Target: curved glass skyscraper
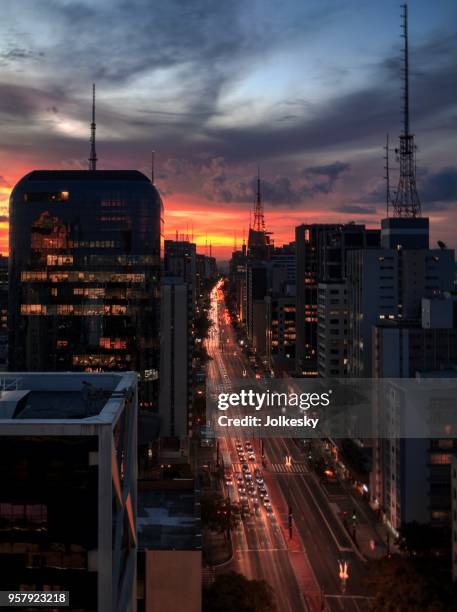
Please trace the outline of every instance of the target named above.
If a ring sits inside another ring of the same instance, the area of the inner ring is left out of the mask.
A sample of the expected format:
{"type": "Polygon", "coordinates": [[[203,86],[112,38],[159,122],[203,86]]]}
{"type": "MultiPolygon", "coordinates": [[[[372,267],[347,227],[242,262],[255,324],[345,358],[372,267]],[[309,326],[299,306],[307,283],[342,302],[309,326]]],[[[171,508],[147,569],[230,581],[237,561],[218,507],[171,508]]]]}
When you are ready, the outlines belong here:
{"type": "Polygon", "coordinates": [[[160,265],[163,207],[159,193],[146,176],[137,171],[34,171],[22,178],[13,189],[10,201],[9,335],[9,369],[15,371],[111,371],[136,370],[140,377],[140,401],[144,408],[153,407],[156,399],[159,355],[160,265]]]}

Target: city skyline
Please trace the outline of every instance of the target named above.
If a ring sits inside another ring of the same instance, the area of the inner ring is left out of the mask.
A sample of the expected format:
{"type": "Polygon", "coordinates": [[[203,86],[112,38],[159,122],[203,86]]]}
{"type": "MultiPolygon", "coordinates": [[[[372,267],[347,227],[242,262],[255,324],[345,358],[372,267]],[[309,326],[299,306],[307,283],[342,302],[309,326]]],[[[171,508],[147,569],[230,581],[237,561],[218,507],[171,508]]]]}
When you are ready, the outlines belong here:
{"type": "MultiPolygon", "coordinates": [[[[192,233],[200,249],[211,242],[213,255],[227,260],[237,237],[238,247],[249,224],[258,164],[261,168],[266,220],[277,245],[293,240],[294,227],[303,222],[361,222],[373,228],[385,212],[383,144],[388,131],[394,148],[400,131],[401,78],[400,6],[395,2],[369,7],[350,1],[343,7],[331,1],[302,7],[289,1],[279,16],[270,2],[245,7],[235,2],[223,7],[205,7],[205,2],[193,2],[184,9],[177,3],[153,9],[138,1],[129,12],[123,3],[115,3],[109,18],[107,3],[41,3],[38,12],[31,1],[18,5],[6,1],[0,67],[0,86],[3,91],[4,138],[0,153],[0,251],[7,253],[8,199],[10,189],[21,176],[35,168],[87,168],[92,80],[97,82],[97,150],[100,169],[136,168],[150,175],[150,150],[156,150],[156,182],[165,202],[166,237],[192,233]],[[69,49],[66,39],[77,26],[79,39],[69,49]],[[50,37],[51,12],[57,27],[50,37]]],[[[456,14],[455,4],[443,0],[435,10],[425,1],[410,4],[411,107],[412,125],[418,147],[418,186],[425,216],[432,218],[432,242],[441,239],[454,247],[452,205],[456,200],[457,169],[454,156],[455,136],[451,133],[455,85],[455,43],[449,26],[456,14]]],[[[396,183],[396,165],[392,156],[392,184],[396,183]]]]}

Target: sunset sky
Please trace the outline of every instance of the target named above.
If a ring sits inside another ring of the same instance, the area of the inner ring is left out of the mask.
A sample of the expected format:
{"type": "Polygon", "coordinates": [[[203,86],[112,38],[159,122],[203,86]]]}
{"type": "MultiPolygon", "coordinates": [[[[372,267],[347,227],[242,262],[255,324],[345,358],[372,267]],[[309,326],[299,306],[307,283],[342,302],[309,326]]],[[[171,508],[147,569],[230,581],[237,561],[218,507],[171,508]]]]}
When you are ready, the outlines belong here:
{"type": "MultiPolygon", "coordinates": [[[[227,0],[221,3],[213,0],[2,0],[0,51],[0,251],[7,253],[8,196],[11,188],[22,175],[36,168],[87,168],[92,81],[97,84],[97,141],[99,169],[136,168],[150,174],[150,150],[156,150],[156,182],[165,203],[167,236],[192,233],[199,246],[211,241],[215,256],[227,260],[237,234],[238,246],[248,225],[258,164],[261,168],[267,228],[272,230],[277,245],[294,239],[294,226],[302,222],[354,220],[375,226],[385,211],[383,146],[388,131],[394,145],[400,130],[401,89],[400,72],[401,43],[399,1],[325,0],[227,0]]],[[[441,239],[456,248],[457,160],[457,2],[453,0],[410,0],[411,115],[418,151],[418,184],[424,213],[431,218],[432,240],[441,239]]],[[[396,182],[396,165],[392,155],[392,183],[396,182]]]]}

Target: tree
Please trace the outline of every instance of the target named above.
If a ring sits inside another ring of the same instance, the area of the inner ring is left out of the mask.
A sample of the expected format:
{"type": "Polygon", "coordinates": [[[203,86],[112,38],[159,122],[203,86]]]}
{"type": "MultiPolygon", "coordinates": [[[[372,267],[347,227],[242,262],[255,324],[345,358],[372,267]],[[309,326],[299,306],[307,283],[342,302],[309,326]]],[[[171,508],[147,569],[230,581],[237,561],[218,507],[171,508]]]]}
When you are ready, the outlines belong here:
{"type": "Polygon", "coordinates": [[[395,556],[389,559],[386,558],[380,561],[372,562],[370,569],[367,585],[374,596],[371,609],[380,612],[438,612],[452,610],[451,603],[452,599],[451,586],[445,583],[441,577],[438,579],[436,569],[424,566],[422,560],[418,563],[414,560],[395,556]]]}
{"type": "Polygon", "coordinates": [[[402,552],[407,552],[411,556],[415,555],[422,556],[429,556],[433,548],[436,543],[435,538],[435,533],[432,527],[427,524],[420,524],[414,520],[413,522],[403,524],[400,528],[398,537],[396,542],[402,552]]]}
{"type": "Polygon", "coordinates": [[[265,580],[250,580],[238,573],[234,572],[230,572],[226,574],[220,574],[209,588],[204,589],[203,596],[203,612],[210,612],[258,612],[276,612],[273,589],[265,580]]]}
{"type": "Polygon", "coordinates": [[[203,497],[201,507],[201,517],[203,525],[212,530],[223,534],[228,539],[231,531],[235,528],[238,523],[238,519],[235,510],[234,506],[229,499],[225,499],[219,496],[203,497]]]}

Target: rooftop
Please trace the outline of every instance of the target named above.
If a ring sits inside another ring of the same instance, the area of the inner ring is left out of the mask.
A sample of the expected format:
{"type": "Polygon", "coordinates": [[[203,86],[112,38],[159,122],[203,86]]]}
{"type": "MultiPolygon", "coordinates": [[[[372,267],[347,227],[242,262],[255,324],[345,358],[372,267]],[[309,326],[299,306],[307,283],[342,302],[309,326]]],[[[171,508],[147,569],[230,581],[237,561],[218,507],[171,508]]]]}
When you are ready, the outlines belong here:
{"type": "Polygon", "coordinates": [[[25,176],[22,180],[37,181],[63,180],[78,181],[113,181],[111,180],[150,182],[147,176],[136,170],[98,170],[94,171],[84,170],[34,170],[25,176]]]}
{"type": "Polygon", "coordinates": [[[138,509],[137,522],[139,549],[186,550],[194,550],[201,548],[200,525],[195,513],[195,496],[193,490],[158,490],[146,491],[138,491],[138,509]]]}
{"type": "Polygon", "coordinates": [[[55,422],[110,422],[114,420],[121,406],[121,402],[136,385],[136,374],[130,372],[118,373],[10,373],[0,376],[0,426],[7,423],[51,421],[55,422]]]}

